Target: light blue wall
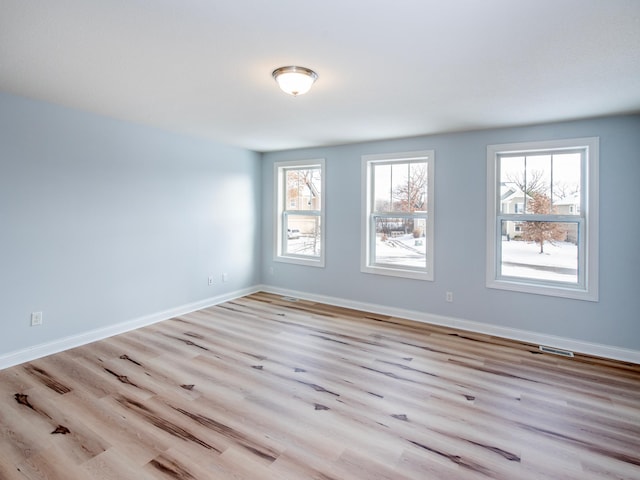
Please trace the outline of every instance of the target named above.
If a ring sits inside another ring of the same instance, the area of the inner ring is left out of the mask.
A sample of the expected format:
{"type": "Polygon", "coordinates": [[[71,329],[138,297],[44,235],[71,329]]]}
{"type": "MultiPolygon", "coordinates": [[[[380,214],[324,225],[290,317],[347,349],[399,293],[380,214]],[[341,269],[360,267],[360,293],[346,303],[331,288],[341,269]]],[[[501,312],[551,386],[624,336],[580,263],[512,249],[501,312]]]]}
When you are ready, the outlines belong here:
{"type": "Polygon", "coordinates": [[[640,350],[640,202],[640,116],[616,117],[528,127],[490,130],[365,143],[343,146],[267,153],[263,157],[263,186],[262,279],[265,284],[280,288],[422,312],[618,347],[640,350]],[[486,216],[486,147],[490,144],[581,137],[600,136],[600,301],[596,303],[489,289],[485,288],[486,216]],[[435,149],[435,282],[427,282],[360,273],[361,155],[420,150],[435,149]],[[325,269],[273,262],[273,162],[309,158],[326,158],[326,265],[325,269]],[[454,291],[454,303],[445,303],[445,291],[454,291]]]}
{"type": "Polygon", "coordinates": [[[626,116],[529,127],[460,133],[263,154],[256,153],[0,93],[0,355],[79,334],[265,283],[274,287],[423,312],[608,345],[640,350],[640,217],[637,196],[640,186],[640,116],[626,116]],[[596,303],[486,289],[485,284],[485,177],[487,144],[586,136],[600,136],[600,301],[596,303]],[[361,155],[427,149],[436,150],[436,235],[435,282],[425,282],[362,274],[359,268],[360,251],[361,155]],[[273,162],[326,157],[326,269],[273,262],[273,162]],[[44,311],[44,326],[29,327],[29,317],[32,311],[44,311]],[[455,292],[452,305],[444,301],[446,290],[455,292]],[[213,273],[217,284],[208,288],[205,278],[213,273]],[[229,283],[221,283],[219,274],[229,272],[229,283]]]}
{"type": "Polygon", "coordinates": [[[261,177],[259,153],[199,140],[0,93],[0,355],[185,305],[259,284],[259,249],[261,177]],[[44,325],[30,328],[30,312],[44,311],[44,325]],[[207,286],[208,274],[215,275],[215,286],[207,286]],[[221,283],[221,272],[229,273],[229,282],[221,283]]]}

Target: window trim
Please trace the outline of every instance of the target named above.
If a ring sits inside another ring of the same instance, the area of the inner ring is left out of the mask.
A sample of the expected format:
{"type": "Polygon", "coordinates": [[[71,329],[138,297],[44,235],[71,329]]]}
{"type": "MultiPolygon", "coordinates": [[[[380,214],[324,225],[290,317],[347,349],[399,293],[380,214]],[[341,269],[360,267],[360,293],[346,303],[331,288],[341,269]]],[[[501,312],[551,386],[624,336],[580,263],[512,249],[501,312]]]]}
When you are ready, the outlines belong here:
{"type": "Polygon", "coordinates": [[[361,190],[362,194],[361,201],[362,220],[361,225],[361,272],[366,273],[391,276],[430,281],[434,281],[434,190],[435,150],[424,150],[420,151],[384,154],[362,155],[361,160],[361,190]],[[427,201],[428,209],[426,214],[393,214],[393,218],[404,217],[425,218],[427,229],[425,239],[428,254],[426,259],[427,263],[425,269],[418,269],[410,267],[401,268],[374,264],[370,262],[373,249],[372,244],[376,240],[369,233],[376,228],[372,226],[375,221],[372,194],[373,186],[370,180],[372,175],[372,165],[380,164],[406,163],[412,161],[427,161],[427,201]]]}
{"type": "Polygon", "coordinates": [[[326,224],[325,219],[325,185],[326,171],[324,158],[306,160],[277,162],[274,163],[274,215],[275,219],[274,240],[274,261],[323,268],[325,264],[325,252],[326,248],[325,239],[326,224]],[[293,213],[285,206],[286,198],[284,178],[284,172],[289,169],[302,168],[309,168],[319,166],[321,179],[320,204],[320,210],[305,210],[298,213],[293,213]],[[286,236],[284,230],[287,225],[285,218],[289,215],[313,215],[319,217],[321,226],[320,235],[320,253],[318,257],[307,255],[295,255],[284,252],[286,236]]]}
{"type": "Polygon", "coordinates": [[[487,146],[487,202],[486,227],[487,233],[486,256],[486,287],[491,288],[589,301],[598,301],[599,229],[599,137],[580,138],[490,145],[487,146]],[[500,209],[500,183],[498,161],[500,155],[519,153],[526,154],[549,151],[563,151],[580,150],[585,152],[581,175],[581,212],[576,215],[503,214],[500,209]],[[578,243],[578,281],[576,286],[547,281],[537,281],[533,279],[500,276],[501,248],[501,220],[523,220],[524,216],[529,221],[553,219],[567,223],[578,223],[581,239],[578,243]]]}

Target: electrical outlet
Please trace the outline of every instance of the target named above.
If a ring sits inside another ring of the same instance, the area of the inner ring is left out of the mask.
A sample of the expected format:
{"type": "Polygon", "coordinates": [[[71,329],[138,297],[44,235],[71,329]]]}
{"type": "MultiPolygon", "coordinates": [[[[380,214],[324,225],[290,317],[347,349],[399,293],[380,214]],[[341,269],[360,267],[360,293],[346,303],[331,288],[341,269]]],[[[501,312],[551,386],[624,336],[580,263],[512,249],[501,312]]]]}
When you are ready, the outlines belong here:
{"type": "Polygon", "coordinates": [[[222,273],[222,282],[227,282],[228,280],[228,273],[222,273]]]}
{"type": "Polygon", "coordinates": [[[453,302],[453,292],[449,291],[447,291],[446,294],[446,302],[451,303],[453,302]]]}
{"type": "Polygon", "coordinates": [[[42,325],[43,321],[43,313],[41,312],[32,312],[31,317],[31,326],[37,326],[42,325]]]}
{"type": "Polygon", "coordinates": [[[214,278],[213,276],[209,276],[208,279],[208,285],[211,286],[214,284],[214,278]]]}

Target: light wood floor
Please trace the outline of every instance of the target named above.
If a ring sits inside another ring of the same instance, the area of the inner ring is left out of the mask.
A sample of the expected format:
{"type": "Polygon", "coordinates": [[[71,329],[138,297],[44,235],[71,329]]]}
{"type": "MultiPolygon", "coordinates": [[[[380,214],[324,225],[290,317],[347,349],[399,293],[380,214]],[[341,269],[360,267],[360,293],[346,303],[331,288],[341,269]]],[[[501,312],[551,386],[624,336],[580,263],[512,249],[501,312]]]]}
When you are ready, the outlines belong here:
{"type": "Polygon", "coordinates": [[[429,479],[640,479],[640,366],[584,357],[569,359],[539,353],[535,347],[491,337],[303,301],[289,302],[273,295],[260,293],[32,362],[0,371],[0,479],[250,479],[254,480],[429,479]]]}

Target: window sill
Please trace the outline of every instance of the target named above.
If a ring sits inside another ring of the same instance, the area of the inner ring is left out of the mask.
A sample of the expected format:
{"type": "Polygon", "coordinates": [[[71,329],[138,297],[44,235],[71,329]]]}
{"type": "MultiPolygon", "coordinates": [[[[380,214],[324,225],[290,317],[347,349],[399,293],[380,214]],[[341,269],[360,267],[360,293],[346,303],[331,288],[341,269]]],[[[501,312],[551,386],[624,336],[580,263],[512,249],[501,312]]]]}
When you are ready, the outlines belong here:
{"type": "Polygon", "coordinates": [[[398,277],[417,280],[428,281],[433,281],[433,274],[429,272],[424,272],[387,267],[377,266],[361,266],[361,272],[364,273],[398,277]]]}
{"type": "Polygon", "coordinates": [[[311,259],[298,257],[288,256],[276,256],[274,259],[275,262],[294,264],[314,267],[323,268],[325,267],[324,260],[323,258],[317,258],[311,259]]]}
{"type": "Polygon", "coordinates": [[[487,288],[499,289],[531,294],[559,297],[563,298],[596,302],[599,301],[597,292],[591,292],[587,290],[576,287],[567,287],[536,284],[523,281],[500,279],[501,280],[493,279],[486,282],[487,288]]]}

